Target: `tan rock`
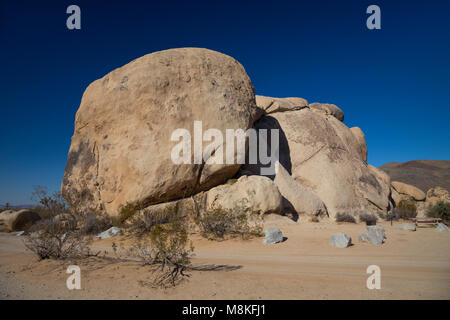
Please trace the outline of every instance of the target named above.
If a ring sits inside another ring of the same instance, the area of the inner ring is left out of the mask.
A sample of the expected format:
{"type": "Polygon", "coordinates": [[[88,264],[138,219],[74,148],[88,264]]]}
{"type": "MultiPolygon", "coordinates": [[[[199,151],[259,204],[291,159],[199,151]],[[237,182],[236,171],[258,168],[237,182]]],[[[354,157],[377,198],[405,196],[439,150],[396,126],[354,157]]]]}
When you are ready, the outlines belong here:
{"type": "MultiPolygon", "coordinates": [[[[387,208],[388,211],[393,208],[394,204],[390,201],[392,196],[391,185],[391,180],[388,174],[381,170],[369,164],[367,167],[377,180],[379,185],[381,189],[381,194],[384,195],[380,197],[378,194],[378,190],[373,195],[367,197],[368,200],[373,202],[378,208],[387,208]]],[[[367,192],[370,193],[376,190],[368,187],[367,192]]]]}
{"type": "MultiPolygon", "coordinates": [[[[324,203],[332,219],[339,212],[344,212],[356,215],[363,213],[386,213],[389,208],[389,198],[390,188],[380,175],[376,175],[362,160],[360,150],[360,143],[346,125],[335,117],[319,115],[308,108],[300,110],[283,112],[267,115],[258,120],[254,126],[257,130],[277,128],[280,130],[279,161],[297,182],[315,193],[324,203]]],[[[241,168],[241,172],[251,172],[258,175],[262,164],[245,165],[241,168]]]]}
{"type": "Polygon", "coordinates": [[[450,204],[450,197],[449,192],[445,189],[440,187],[436,187],[428,190],[426,196],[426,203],[433,206],[437,204],[439,202],[449,202],[450,204]]]}
{"type": "Polygon", "coordinates": [[[226,210],[241,209],[246,212],[262,214],[274,213],[281,214],[282,206],[282,197],[277,187],[273,181],[267,177],[253,175],[255,176],[242,176],[234,183],[226,184],[215,187],[211,189],[207,192],[207,209],[217,209],[221,208],[226,210]]]}
{"type": "Polygon", "coordinates": [[[0,213],[0,224],[2,227],[1,229],[4,231],[23,231],[41,219],[39,215],[35,212],[31,210],[27,209],[23,209],[18,211],[8,210],[4,211],[0,213]]]}
{"type": "Polygon", "coordinates": [[[450,197],[449,192],[445,189],[440,187],[436,187],[428,190],[426,194],[426,198],[425,201],[421,201],[416,203],[418,213],[417,217],[425,217],[428,209],[433,206],[437,204],[439,202],[446,202],[450,203],[450,197]]]}
{"type": "Polygon", "coordinates": [[[353,134],[357,140],[359,144],[359,152],[361,156],[361,158],[366,164],[367,162],[367,147],[364,133],[362,131],[359,127],[353,127],[349,129],[353,134]]]}
{"type": "Polygon", "coordinates": [[[274,181],[281,194],[292,206],[295,210],[297,214],[302,215],[314,216],[321,215],[327,215],[327,211],[325,206],[321,199],[313,192],[300,184],[292,177],[289,174],[283,166],[277,161],[275,165],[275,169],[276,173],[274,181]]]}
{"type": "Polygon", "coordinates": [[[308,105],[313,112],[323,115],[330,115],[334,116],[337,120],[343,121],[344,119],[344,114],[342,110],[334,104],[320,103],[315,102],[308,105]]]}
{"type": "Polygon", "coordinates": [[[276,112],[281,112],[293,110],[299,110],[303,108],[308,108],[308,103],[305,99],[301,98],[275,98],[263,96],[256,95],[256,103],[258,107],[262,109],[268,114],[276,112]]]}
{"type": "MultiPolygon", "coordinates": [[[[243,67],[231,57],[211,50],[196,48],[181,48],[157,52],[143,56],[91,83],[84,93],[75,121],[75,130],[68,156],[62,187],[63,196],[81,211],[91,209],[102,209],[111,214],[116,214],[127,202],[146,206],[188,196],[199,191],[208,189],[223,182],[238,171],[240,164],[225,164],[221,165],[195,164],[191,153],[191,164],[174,164],[171,158],[172,148],[182,140],[171,142],[171,136],[175,129],[187,129],[193,138],[194,121],[202,121],[203,132],[211,128],[219,129],[225,137],[225,129],[249,129],[260,112],[256,106],[253,86],[243,67]]],[[[207,146],[212,142],[204,142],[203,147],[207,146]]],[[[222,147],[226,151],[225,138],[222,147]]]]}
{"type": "Polygon", "coordinates": [[[424,192],[417,188],[411,185],[397,181],[392,181],[392,183],[391,183],[393,187],[399,194],[403,194],[408,195],[412,197],[418,201],[424,201],[426,196],[424,192]]]}
{"type": "Polygon", "coordinates": [[[400,202],[401,201],[406,199],[409,198],[404,195],[399,194],[392,186],[391,191],[391,196],[395,204],[397,207],[400,202]]]}

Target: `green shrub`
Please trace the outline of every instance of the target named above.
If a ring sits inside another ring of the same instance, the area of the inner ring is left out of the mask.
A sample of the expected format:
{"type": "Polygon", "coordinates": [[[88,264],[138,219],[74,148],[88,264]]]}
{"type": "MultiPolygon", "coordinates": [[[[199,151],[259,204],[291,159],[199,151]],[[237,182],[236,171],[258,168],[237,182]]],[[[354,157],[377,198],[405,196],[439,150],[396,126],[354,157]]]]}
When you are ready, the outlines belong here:
{"type": "Polygon", "coordinates": [[[335,221],[338,222],[356,223],[356,222],[355,218],[351,215],[347,213],[337,213],[336,216],[335,221]]]}
{"type": "Polygon", "coordinates": [[[443,220],[450,220],[450,203],[441,201],[440,201],[433,206],[430,206],[427,210],[426,215],[429,217],[436,218],[440,218],[443,220]]]}
{"type": "Polygon", "coordinates": [[[401,200],[397,206],[394,210],[394,214],[396,218],[402,219],[406,219],[404,220],[415,218],[417,215],[417,208],[415,202],[412,200],[401,200]]]}
{"type": "Polygon", "coordinates": [[[132,217],[139,211],[140,207],[139,205],[131,204],[132,203],[128,203],[122,207],[119,212],[118,219],[117,223],[118,221],[119,226],[123,226],[126,221],[132,217]]]}
{"type": "Polygon", "coordinates": [[[243,239],[249,239],[253,237],[257,237],[262,236],[262,222],[257,214],[250,214],[255,218],[255,222],[252,227],[249,223],[249,215],[238,208],[234,210],[225,210],[221,208],[209,210],[196,217],[195,222],[199,226],[201,235],[210,240],[224,240],[226,236],[231,238],[236,237],[240,237],[243,239]]]}
{"type": "Polygon", "coordinates": [[[191,259],[194,249],[192,245],[188,240],[188,232],[184,224],[180,222],[175,222],[164,224],[158,224],[154,226],[149,234],[140,237],[136,237],[133,245],[130,251],[131,255],[136,257],[146,265],[154,266],[154,272],[157,272],[156,277],[149,283],[154,287],[165,287],[174,286],[182,280],[186,276],[185,271],[191,266],[191,259]]]}

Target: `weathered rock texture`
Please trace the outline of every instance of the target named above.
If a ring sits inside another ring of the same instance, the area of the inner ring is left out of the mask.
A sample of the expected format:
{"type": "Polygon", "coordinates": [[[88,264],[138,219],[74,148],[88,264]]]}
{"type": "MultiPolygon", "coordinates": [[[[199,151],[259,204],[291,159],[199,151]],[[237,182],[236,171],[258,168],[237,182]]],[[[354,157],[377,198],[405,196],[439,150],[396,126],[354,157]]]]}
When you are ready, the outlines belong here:
{"type": "Polygon", "coordinates": [[[367,147],[364,133],[362,131],[359,127],[353,127],[349,129],[353,134],[357,140],[359,144],[359,150],[358,150],[362,160],[366,163],[367,163],[367,152],[368,154],[367,147]]]}
{"type": "Polygon", "coordinates": [[[276,112],[290,111],[295,110],[299,110],[308,107],[308,103],[305,99],[301,98],[275,98],[263,96],[258,96],[257,94],[256,99],[256,103],[258,107],[262,109],[268,114],[276,112]]]}
{"type": "Polygon", "coordinates": [[[334,246],[341,248],[345,248],[351,245],[352,244],[351,240],[352,241],[351,237],[343,233],[338,233],[331,236],[329,241],[329,245],[334,246]]]}
{"type": "Polygon", "coordinates": [[[265,229],[265,236],[263,240],[263,243],[266,244],[270,244],[279,243],[283,241],[283,238],[281,230],[277,228],[272,227],[265,229]]]}
{"type": "MultiPolygon", "coordinates": [[[[257,130],[266,129],[280,129],[279,156],[279,161],[299,184],[309,189],[321,199],[327,208],[330,217],[334,217],[337,212],[344,212],[356,215],[363,213],[385,213],[392,208],[389,200],[390,188],[386,175],[368,167],[361,153],[361,142],[350,129],[335,116],[315,113],[309,108],[304,108],[300,110],[277,112],[264,116],[256,122],[254,126],[257,130]]],[[[246,165],[241,168],[241,174],[259,174],[262,164],[246,165]]],[[[268,148],[270,153],[270,138],[268,148]]]]}
{"type": "Polygon", "coordinates": [[[238,209],[246,212],[262,214],[277,213],[281,213],[282,207],[282,197],[275,183],[269,178],[262,176],[242,176],[236,182],[221,185],[210,189],[207,193],[207,209],[217,209],[221,208],[227,210],[231,210],[238,209]]]}
{"type": "Polygon", "coordinates": [[[340,108],[333,104],[321,103],[316,103],[318,102],[309,104],[310,109],[314,112],[323,115],[331,115],[340,121],[344,121],[344,114],[342,110],[340,108]]]}
{"type": "MultiPolygon", "coordinates": [[[[171,150],[179,141],[171,142],[171,136],[174,130],[181,128],[187,129],[193,135],[194,121],[202,121],[203,132],[211,128],[219,129],[225,137],[225,129],[249,129],[260,111],[256,106],[253,86],[243,67],[233,58],[211,50],[195,48],[181,48],[152,53],[139,58],[91,83],[84,93],[75,120],[75,130],[68,156],[62,187],[63,196],[79,209],[103,209],[112,214],[116,214],[120,207],[128,202],[149,205],[187,196],[201,190],[206,190],[223,182],[237,172],[240,164],[220,165],[194,164],[192,152],[190,164],[174,164],[171,159],[171,150]]],[[[226,150],[226,139],[221,146],[226,150]]],[[[204,142],[203,148],[212,142],[204,142]]]]}
{"type": "Polygon", "coordinates": [[[385,237],[386,239],[384,227],[375,225],[376,226],[367,226],[367,230],[368,231],[359,233],[359,242],[364,242],[371,243],[376,245],[380,245],[383,244],[385,237]]]}
{"type": "Polygon", "coordinates": [[[274,181],[282,196],[283,196],[299,215],[304,214],[311,216],[326,215],[327,213],[326,207],[320,198],[310,190],[300,184],[294,179],[289,174],[281,164],[277,161],[275,165],[275,169],[276,173],[274,181]]]}
{"type": "Polygon", "coordinates": [[[424,201],[426,196],[424,192],[417,188],[411,185],[396,181],[392,181],[392,185],[395,190],[400,194],[406,195],[411,197],[415,200],[418,201],[424,201]]]}

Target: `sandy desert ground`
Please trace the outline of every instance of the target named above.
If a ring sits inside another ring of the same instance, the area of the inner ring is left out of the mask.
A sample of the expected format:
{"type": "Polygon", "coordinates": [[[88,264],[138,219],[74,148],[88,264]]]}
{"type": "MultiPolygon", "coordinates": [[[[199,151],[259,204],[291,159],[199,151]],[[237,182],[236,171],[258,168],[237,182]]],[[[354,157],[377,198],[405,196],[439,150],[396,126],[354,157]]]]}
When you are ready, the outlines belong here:
{"type": "MultiPolygon", "coordinates": [[[[151,277],[148,268],[136,262],[108,262],[94,257],[77,263],[81,269],[82,290],[67,290],[66,285],[66,269],[70,262],[39,261],[23,246],[22,237],[5,233],[0,233],[0,299],[7,299],[301,299],[450,299],[450,233],[437,232],[428,228],[421,228],[414,232],[397,230],[384,221],[387,238],[386,243],[380,246],[358,242],[358,233],[365,230],[364,224],[306,223],[287,224],[274,222],[265,226],[279,226],[287,238],[285,242],[273,245],[263,245],[261,238],[246,241],[234,240],[212,242],[193,235],[196,257],[192,260],[196,264],[215,264],[241,267],[231,271],[193,271],[189,279],[175,288],[165,289],[154,289],[144,284],[151,277]],[[381,290],[369,290],[366,286],[367,275],[366,270],[369,265],[378,265],[381,269],[381,290]],[[352,237],[354,245],[344,249],[328,246],[329,235],[343,231],[352,237]]],[[[112,239],[95,240],[93,247],[100,250],[112,247],[112,239]]]]}

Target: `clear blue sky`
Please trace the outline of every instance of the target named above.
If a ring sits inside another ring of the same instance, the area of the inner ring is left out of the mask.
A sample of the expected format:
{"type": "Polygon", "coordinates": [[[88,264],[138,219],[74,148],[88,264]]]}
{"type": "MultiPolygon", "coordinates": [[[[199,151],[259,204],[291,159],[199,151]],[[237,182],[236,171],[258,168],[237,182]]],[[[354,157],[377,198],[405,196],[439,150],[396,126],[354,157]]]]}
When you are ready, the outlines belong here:
{"type": "Polygon", "coordinates": [[[88,84],[114,69],[148,53],[170,48],[192,46],[213,49],[234,57],[246,68],[258,94],[278,97],[293,96],[303,97],[312,102],[329,102],[338,105],[345,113],[345,123],[349,126],[360,126],[365,133],[369,152],[369,163],[378,166],[388,162],[421,159],[450,160],[450,39],[450,1],[363,1],[280,1],[166,1],[77,1],[43,1],[1,0],[0,13],[0,90],[0,203],[9,202],[15,204],[29,203],[33,185],[46,185],[51,190],[59,189],[73,132],[74,117],[84,91],[88,84]],[[375,3],[381,7],[382,30],[367,30],[366,25],[366,7],[375,3]],[[81,7],[81,30],[70,31],[66,27],[66,9],[72,3],[81,7]]]}

